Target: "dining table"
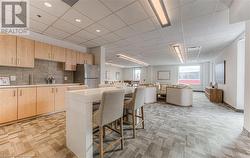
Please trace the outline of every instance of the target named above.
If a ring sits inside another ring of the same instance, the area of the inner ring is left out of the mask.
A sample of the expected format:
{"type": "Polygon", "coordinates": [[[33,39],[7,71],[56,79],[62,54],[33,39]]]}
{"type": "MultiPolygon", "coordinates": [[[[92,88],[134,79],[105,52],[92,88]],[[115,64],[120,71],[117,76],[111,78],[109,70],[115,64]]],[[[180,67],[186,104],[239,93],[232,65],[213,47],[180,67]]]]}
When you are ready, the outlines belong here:
{"type": "Polygon", "coordinates": [[[67,148],[71,150],[78,158],[93,158],[93,135],[92,118],[93,112],[92,110],[94,102],[100,102],[102,98],[102,94],[105,92],[119,89],[123,89],[125,92],[125,94],[129,94],[134,93],[135,87],[106,87],[104,88],[98,88],[78,90],[68,91],[65,93],[66,97],[65,104],[66,102],[66,144],[67,148]]]}

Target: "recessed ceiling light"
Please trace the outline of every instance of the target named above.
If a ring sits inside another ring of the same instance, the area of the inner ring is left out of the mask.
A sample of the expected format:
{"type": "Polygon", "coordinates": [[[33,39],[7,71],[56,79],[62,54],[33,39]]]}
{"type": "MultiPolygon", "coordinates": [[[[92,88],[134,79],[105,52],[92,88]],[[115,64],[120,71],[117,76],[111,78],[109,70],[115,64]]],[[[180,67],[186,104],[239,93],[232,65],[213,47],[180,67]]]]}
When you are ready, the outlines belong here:
{"type": "Polygon", "coordinates": [[[98,29],[95,31],[98,32],[98,33],[102,31],[98,29]]]}
{"type": "Polygon", "coordinates": [[[53,7],[51,6],[53,5],[48,2],[44,2],[44,4],[45,6],[51,8],[49,7],[53,7]]]}
{"type": "Polygon", "coordinates": [[[80,23],[81,21],[81,19],[77,19],[79,18],[75,19],[75,21],[80,23]]]}
{"type": "Polygon", "coordinates": [[[164,0],[148,0],[150,5],[157,17],[157,18],[159,21],[162,27],[170,26],[171,25],[167,12],[166,7],[164,3],[164,0]]]}

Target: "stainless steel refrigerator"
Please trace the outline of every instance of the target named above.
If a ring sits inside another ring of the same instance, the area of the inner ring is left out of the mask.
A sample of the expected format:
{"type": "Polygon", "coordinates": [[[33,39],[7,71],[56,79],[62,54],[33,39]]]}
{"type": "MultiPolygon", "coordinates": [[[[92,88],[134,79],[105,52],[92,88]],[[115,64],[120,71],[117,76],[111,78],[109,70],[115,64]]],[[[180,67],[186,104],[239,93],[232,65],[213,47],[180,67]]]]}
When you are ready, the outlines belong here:
{"type": "Polygon", "coordinates": [[[100,76],[99,65],[80,64],[78,64],[74,73],[74,82],[77,83],[81,83],[85,85],[88,85],[89,88],[97,88],[100,83],[100,76]]]}

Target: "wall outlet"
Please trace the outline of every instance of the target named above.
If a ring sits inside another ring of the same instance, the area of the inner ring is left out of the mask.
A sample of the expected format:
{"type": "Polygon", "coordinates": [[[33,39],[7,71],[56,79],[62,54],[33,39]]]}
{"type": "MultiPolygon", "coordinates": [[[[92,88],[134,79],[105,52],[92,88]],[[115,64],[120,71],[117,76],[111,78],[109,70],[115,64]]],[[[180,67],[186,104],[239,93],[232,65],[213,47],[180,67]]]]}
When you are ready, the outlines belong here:
{"type": "Polygon", "coordinates": [[[64,76],[64,80],[67,81],[68,79],[68,77],[66,76],[64,76]]]}
{"type": "Polygon", "coordinates": [[[16,76],[10,76],[10,81],[15,82],[16,80],[16,76]]]}

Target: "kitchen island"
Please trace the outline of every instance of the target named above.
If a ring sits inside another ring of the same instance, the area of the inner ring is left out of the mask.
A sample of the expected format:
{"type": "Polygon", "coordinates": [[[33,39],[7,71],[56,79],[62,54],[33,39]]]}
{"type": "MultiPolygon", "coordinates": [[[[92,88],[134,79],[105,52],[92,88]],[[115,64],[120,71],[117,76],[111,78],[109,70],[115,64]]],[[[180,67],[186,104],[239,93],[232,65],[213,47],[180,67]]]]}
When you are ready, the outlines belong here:
{"type": "MultiPolygon", "coordinates": [[[[117,89],[119,89],[114,87],[110,87],[108,88],[100,88],[80,90],[76,91],[72,91],[66,92],[66,144],[69,149],[79,158],[92,158],[93,156],[93,144],[92,121],[92,106],[93,102],[100,101],[102,97],[103,92],[117,89]]],[[[121,88],[125,90],[125,94],[129,94],[134,92],[134,88],[132,87],[127,87],[125,88],[121,88]]]]}

